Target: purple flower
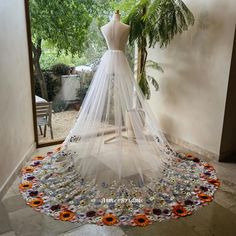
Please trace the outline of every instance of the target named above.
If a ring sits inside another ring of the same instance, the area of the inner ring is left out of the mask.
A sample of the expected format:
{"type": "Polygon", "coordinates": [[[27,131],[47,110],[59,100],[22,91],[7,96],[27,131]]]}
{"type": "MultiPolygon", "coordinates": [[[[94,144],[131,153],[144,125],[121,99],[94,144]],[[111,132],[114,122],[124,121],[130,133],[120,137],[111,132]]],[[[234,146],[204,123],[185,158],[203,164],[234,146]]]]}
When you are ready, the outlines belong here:
{"type": "Polygon", "coordinates": [[[36,178],[33,176],[28,176],[27,179],[29,181],[33,180],[34,179],[36,178]]]}
{"type": "Polygon", "coordinates": [[[164,214],[168,215],[170,213],[169,209],[164,209],[163,212],[164,214]]]}
{"type": "Polygon", "coordinates": [[[87,217],[94,217],[96,214],[96,212],[94,211],[88,211],[86,214],[87,217]]]}
{"type": "Polygon", "coordinates": [[[200,186],[200,189],[205,192],[208,191],[208,188],[204,186],[200,186]]]}
{"type": "Polygon", "coordinates": [[[184,201],[185,205],[193,205],[193,201],[188,199],[189,200],[185,200],[185,203],[184,201]]]}
{"type": "Polygon", "coordinates": [[[162,212],[161,209],[154,208],[153,210],[153,214],[157,215],[161,215],[162,212]]]}
{"type": "Polygon", "coordinates": [[[38,191],[30,191],[29,194],[29,196],[34,197],[38,195],[38,191]]]}
{"type": "Polygon", "coordinates": [[[60,205],[58,204],[56,205],[51,206],[50,210],[51,209],[53,211],[60,210],[60,205]]]}

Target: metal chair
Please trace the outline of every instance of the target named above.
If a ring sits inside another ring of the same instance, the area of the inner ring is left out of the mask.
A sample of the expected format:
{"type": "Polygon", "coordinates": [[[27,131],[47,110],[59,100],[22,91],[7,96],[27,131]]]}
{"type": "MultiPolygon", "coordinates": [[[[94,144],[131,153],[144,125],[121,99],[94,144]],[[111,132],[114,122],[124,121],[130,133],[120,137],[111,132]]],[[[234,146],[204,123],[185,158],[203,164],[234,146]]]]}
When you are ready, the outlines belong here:
{"type": "Polygon", "coordinates": [[[51,139],[53,139],[52,121],[52,102],[40,102],[36,103],[36,109],[37,125],[39,128],[41,136],[42,134],[45,138],[46,136],[47,125],[50,129],[51,139]],[[42,131],[42,126],[44,126],[44,134],[42,131]]]}

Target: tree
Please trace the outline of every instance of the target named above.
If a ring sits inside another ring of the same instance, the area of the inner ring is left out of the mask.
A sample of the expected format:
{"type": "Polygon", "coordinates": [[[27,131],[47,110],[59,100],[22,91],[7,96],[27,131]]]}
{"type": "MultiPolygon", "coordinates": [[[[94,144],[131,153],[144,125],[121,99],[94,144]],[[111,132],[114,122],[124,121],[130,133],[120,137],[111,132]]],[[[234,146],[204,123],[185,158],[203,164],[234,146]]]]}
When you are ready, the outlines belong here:
{"type": "Polygon", "coordinates": [[[88,11],[88,9],[93,1],[79,0],[30,0],[30,17],[31,21],[32,43],[32,50],[33,66],[35,79],[39,81],[42,96],[46,99],[48,99],[47,88],[40,65],[40,57],[42,53],[42,42],[46,41],[57,48],[59,54],[62,51],[69,52],[80,55],[84,49],[89,27],[92,20],[92,18],[88,11]]]}
{"type": "MultiPolygon", "coordinates": [[[[150,88],[147,79],[146,71],[147,55],[147,47],[154,47],[158,42],[160,45],[160,47],[165,47],[169,45],[169,44],[176,34],[181,33],[186,30],[187,30],[189,26],[194,24],[194,16],[184,3],[180,0],[138,0],[140,1],[135,1],[136,3],[130,12],[124,22],[127,23],[131,26],[129,41],[130,45],[137,41],[138,49],[138,83],[146,98],[150,98],[150,88]]],[[[148,65],[160,70],[162,70],[156,62],[151,61],[148,65]]],[[[157,88],[158,84],[154,78],[149,77],[153,85],[157,88]]]]}

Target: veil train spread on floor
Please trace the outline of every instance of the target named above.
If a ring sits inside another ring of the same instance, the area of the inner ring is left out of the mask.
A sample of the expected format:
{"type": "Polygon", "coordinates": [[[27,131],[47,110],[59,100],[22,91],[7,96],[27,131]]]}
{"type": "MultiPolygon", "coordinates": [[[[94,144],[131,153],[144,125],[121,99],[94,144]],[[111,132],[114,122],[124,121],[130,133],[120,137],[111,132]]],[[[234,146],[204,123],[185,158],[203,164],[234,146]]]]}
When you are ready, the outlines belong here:
{"type": "Polygon", "coordinates": [[[197,158],[190,155],[186,155],[176,152],[169,144],[160,130],[160,126],[151,111],[136,81],[128,63],[123,49],[128,38],[127,27],[123,24],[114,20],[107,24],[103,30],[109,48],[105,53],[95,74],[83,103],[78,119],[75,125],[65,140],[61,148],[54,153],[49,153],[45,156],[36,157],[26,166],[22,170],[22,181],[20,189],[28,204],[37,210],[64,221],[78,222],[79,224],[94,223],[101,225],[119,225],[144,226],[156,221],[189,215],[197,208],[212,200],[213,195],[219,184],[213,167],[197,158]]]}

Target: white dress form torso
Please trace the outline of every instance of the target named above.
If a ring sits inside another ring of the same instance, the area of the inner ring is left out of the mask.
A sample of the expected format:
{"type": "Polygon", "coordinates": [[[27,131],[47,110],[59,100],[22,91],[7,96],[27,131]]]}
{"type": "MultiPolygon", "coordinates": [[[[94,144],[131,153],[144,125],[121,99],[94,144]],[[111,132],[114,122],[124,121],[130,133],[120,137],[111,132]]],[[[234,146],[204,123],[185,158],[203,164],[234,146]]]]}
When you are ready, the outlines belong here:
{"type": "Polygon", "coordinates": [[[111,50],[120,50],[125,51],[125,47],[127,42],[130,30],[130,26],[122,23],[120,21],[120,15],[116,13],[115,13],[111,21],[105,25],[101,27],[101,30],[107,43],[108,48],[111,50]]]}

